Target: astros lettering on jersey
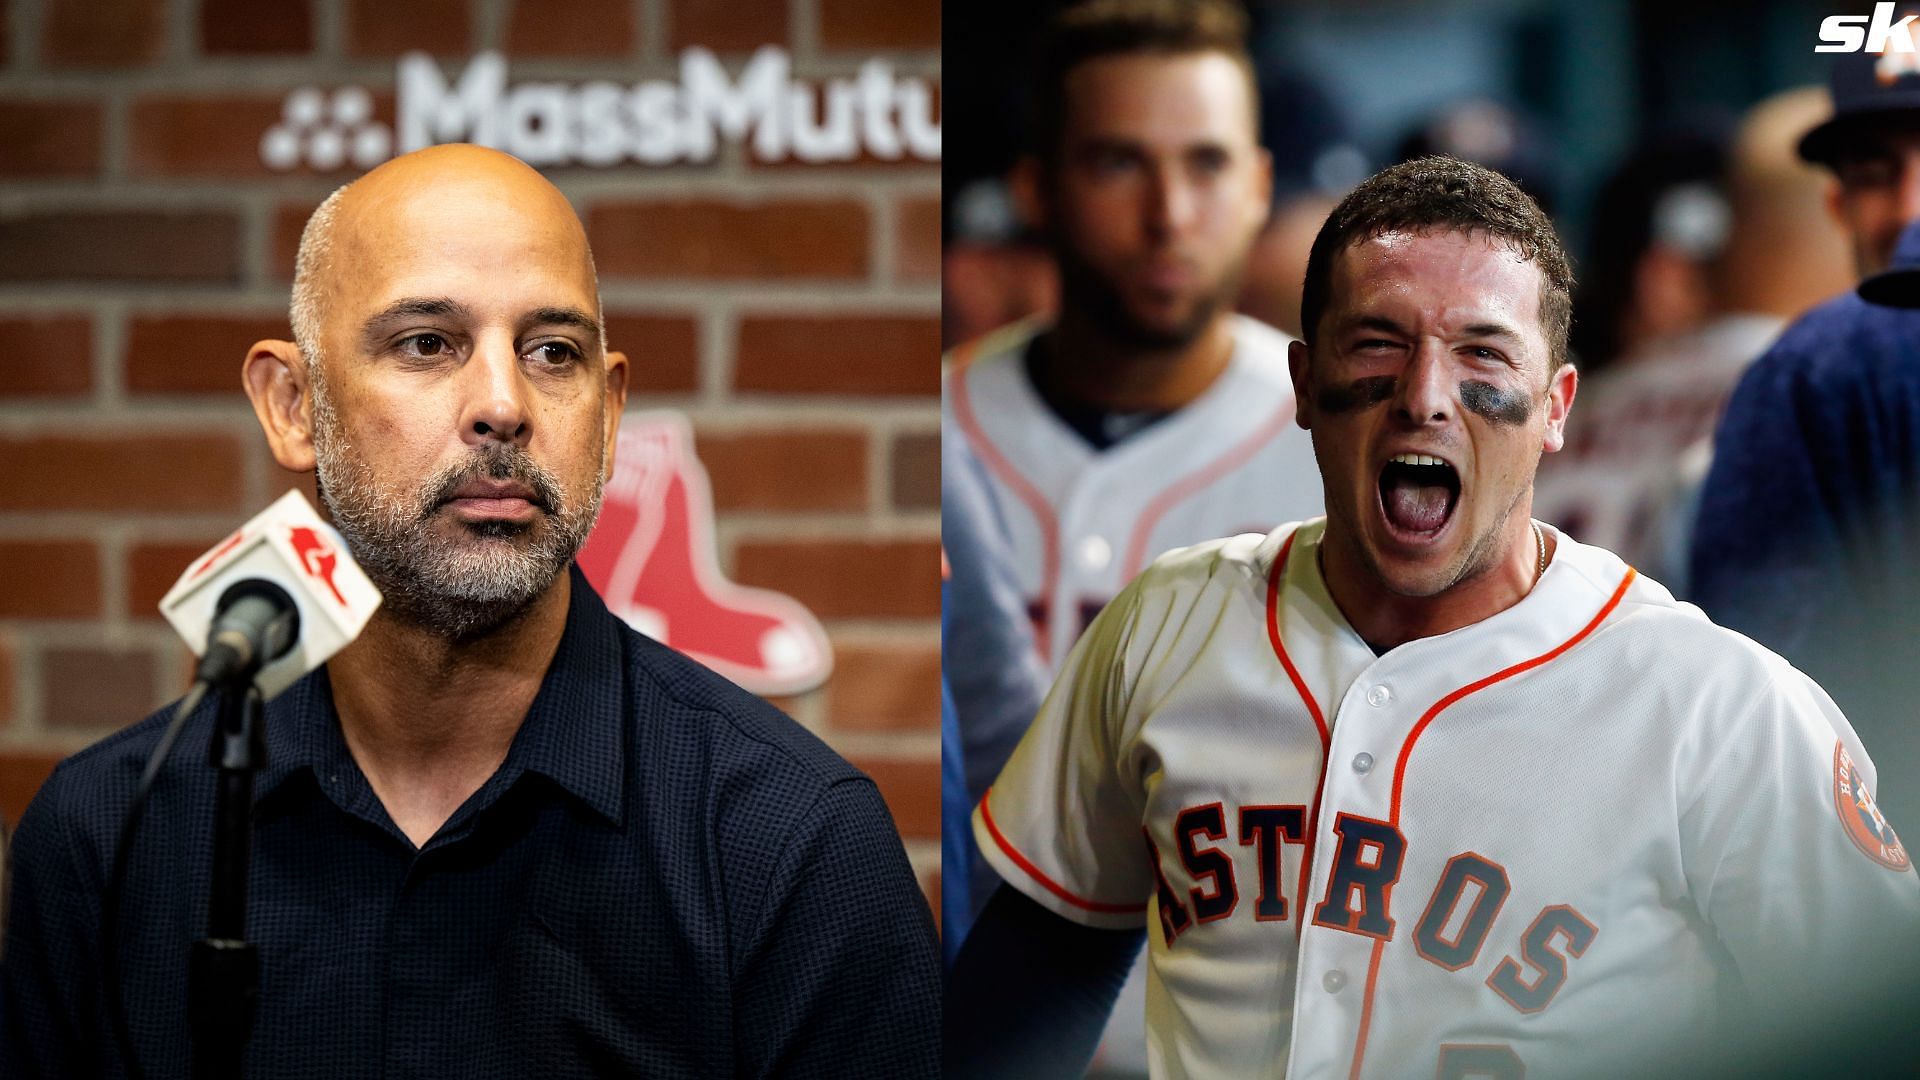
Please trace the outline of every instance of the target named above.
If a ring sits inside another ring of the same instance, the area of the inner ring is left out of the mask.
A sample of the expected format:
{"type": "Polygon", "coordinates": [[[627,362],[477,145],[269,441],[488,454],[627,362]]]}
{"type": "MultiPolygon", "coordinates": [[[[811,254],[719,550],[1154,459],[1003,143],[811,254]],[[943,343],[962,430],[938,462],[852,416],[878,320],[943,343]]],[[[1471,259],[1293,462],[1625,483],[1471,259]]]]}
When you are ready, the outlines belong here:
{"type": "Polygon", "coordinates": [[[1232,318],[1234,351],[1225,370],[1197,400],[1104,451],[1098,451],[1054,415],[1033,387],[1024,369],[1024,352],[1041,327],[1033,323],[1016,324],[956,352],[943,399],[943,428],[962,431],[983,464],[1036,627],[1036,646],[1054,667],[1097,612],[1159,553],[1211,538],[1256,530],[1320,513],[1323,494],[1309,439],[1294,423],[1294,396],[1286,364],[1286,335],[1250,318],[1232,318]]]}
{"type": "Polygon", "coordinates": [[[1074,650],[1037,720],[973,818],[979,845],[1007,881],[1050,910],[1088,926],[1149,928],[1149,1054],[1155,1077],[1546,1076],[1606,1069],[1613,1055],[1683,1045],[1714,1023],[1717,992],[1732,978],[1757,998],[1796,987],[1874,943],[1873,929],[1902,930],[1920,921],[1920,886],[1901,843],[1871,803],[1872,766],[1845,719],[1815,683],[1751,641],[1718,627],[1610,554],[1559,535],[1553,562],[1525,599],[1479,623],[1374,654],[1337,611],[1317,566],[1324,520],[1187,548],[1163,557],[1109,606],[1074,650]]]}

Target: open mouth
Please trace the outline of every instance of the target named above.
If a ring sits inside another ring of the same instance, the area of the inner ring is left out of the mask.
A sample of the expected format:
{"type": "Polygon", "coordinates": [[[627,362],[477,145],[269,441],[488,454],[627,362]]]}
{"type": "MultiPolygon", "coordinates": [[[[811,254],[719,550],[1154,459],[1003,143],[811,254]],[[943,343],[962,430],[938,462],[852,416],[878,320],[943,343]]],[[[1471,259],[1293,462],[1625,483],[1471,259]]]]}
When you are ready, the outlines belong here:
{"type": "Polygon", "coordinates": [[[1454,467],[1437,457],[1413,453],[1395,454],[1383,465],[1377,483],[1383,516],[1392,532],[1408,540],[1431,539],[1447,526],[1457,505],[1461,489],[1460,477],[1454,467]]]}

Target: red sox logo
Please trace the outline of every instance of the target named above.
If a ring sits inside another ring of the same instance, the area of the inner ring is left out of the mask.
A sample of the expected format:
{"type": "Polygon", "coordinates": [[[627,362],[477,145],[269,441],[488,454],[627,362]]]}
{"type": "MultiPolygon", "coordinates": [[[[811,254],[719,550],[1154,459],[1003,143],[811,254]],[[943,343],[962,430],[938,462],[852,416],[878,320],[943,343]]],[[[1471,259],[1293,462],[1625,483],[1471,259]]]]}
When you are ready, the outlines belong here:
{"type": "Polygon", "coordinates": [[[614,613],[639,631],[687,655],[754,693],[769,695],[801,694],[820,685],[831,671],[831,650],[824,631],[807,608],[783,594],[728,582],[717,566],[711,488],[706,472],[694,454],[689,424],[681,414],[663,410],[629,414],[621,429],[615,463],[598,523],[578,558],[579,566],[614,613]]]}
{"type": "Polygon", "coordinates": [[[302,570],[309,576],[323,583],[343,608],[350,606],[333,579],[335,569],[338,564],[338,555],[330,543],[313,528],[306,526],[291,526],[288,531],[289,541],[298,559],[302,570]]]}

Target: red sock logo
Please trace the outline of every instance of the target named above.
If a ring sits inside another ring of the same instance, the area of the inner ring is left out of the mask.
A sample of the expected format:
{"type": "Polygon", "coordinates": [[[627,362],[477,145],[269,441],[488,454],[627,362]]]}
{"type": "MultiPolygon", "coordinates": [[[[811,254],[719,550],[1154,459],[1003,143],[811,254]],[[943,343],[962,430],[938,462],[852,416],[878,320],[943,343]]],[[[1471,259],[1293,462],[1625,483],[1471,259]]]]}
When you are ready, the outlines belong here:
{"type": "Polygon", "coordinates": [[[825,634],[814,616],[795,600],[773,591],[736,585],[722,577],[715,555],[711,486],[694,453],[689,425],[683,415],[668,410],[629,414],[622,424],[613,473],[597,523],[577,561],[613,613],[637,630],[693,658],[750,691],[765,695],[798,694],[819,686],[831,671],[831,651],[825,634]]]}

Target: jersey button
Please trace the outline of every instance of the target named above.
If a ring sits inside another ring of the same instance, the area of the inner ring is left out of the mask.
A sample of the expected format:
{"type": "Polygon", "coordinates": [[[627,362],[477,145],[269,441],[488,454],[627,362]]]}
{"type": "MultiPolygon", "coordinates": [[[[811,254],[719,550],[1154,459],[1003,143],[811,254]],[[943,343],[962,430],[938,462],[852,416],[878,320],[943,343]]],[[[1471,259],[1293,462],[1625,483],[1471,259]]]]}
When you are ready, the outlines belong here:
{"type": "Polygon", "coordinates": [[[1346,977],[1343,971],[1337,970],[1329,970],[1323,977],[1323,987],[1329,994],[1338,994],[1346,984],[1346,977]]]}
{"type": "Polygon", "coordinates": [[[1075,546],[1079,561],[1087,570],[1096,571],[1105,569],[1111,561],[1112,553],[1109,543],[1101,536],[1086,536],[1075,546]]]}
{"type": "Polygon", "coordinates": [[[1352,759],[1352,768],[1357,773],[1365,774],[1370,771],[1374,764],[1374,759],[1372,755],[1363,751],[1352,759]]]}
{"type": "Polygon", "coordinates": [[[1384,684],[1379,684],[1372,687],[1367,691],[1366,699],[1369,704],[1375,707],[1385,707],[1392,699],[1392,692],[1389,687],[1384,684]]]}

